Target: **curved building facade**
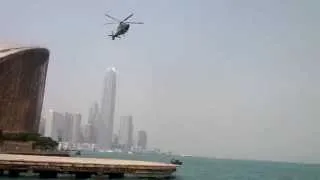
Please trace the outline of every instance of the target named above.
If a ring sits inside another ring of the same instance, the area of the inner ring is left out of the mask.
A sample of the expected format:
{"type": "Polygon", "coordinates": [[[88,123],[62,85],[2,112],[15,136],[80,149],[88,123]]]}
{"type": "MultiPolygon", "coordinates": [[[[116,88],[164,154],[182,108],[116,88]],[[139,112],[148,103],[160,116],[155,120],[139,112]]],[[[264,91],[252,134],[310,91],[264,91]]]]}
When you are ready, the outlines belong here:
{"type": "Polygon", "coordinates": [[[0,129],[4,132],[38,132],[41,115],[47,71],[49,56],[49,49],[38,47],[11,47],[1,48],[0,46],[0,129]]]}

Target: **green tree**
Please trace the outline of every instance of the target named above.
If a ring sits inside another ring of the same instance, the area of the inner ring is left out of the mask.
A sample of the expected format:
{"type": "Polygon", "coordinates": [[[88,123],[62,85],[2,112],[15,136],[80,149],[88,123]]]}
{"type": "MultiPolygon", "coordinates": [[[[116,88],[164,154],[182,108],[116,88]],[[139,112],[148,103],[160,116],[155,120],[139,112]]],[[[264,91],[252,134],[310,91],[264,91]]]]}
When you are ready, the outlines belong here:
{"type": "Polygon", "coordinates": [[[53,150],[57,148],[58,144],[58,143],[49,137],[43,137],[36,133],[3,133],[2,136],[0,131],[0,139],[1,141],[6,140],[10,141],[29,142],[34,142],[33,147],[38,149],[47,150],[53,150]]]}

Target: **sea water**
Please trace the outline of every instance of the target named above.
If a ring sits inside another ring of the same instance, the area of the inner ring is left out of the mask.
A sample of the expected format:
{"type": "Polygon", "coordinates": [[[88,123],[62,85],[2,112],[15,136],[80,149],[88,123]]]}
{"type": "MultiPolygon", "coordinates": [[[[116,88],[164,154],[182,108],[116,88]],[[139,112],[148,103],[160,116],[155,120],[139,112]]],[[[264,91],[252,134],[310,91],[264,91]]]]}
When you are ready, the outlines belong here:
{"type": "MultiPolygon", "coordinates": [[[[174,157],[184,162],[183,165],[178,168],[175,174],[177,180],[320,180],[320,165],[315,165],[291,163],[285,163],[261,161],[233,160],[228,160],[194,157],[174,157]]],[[[96,156],[113,158],[135,160],[140,160],[164,162],[170,162],[173,156],[154,154],[136,154],[114,153],[104,153],[98,155],[88,154],[84,156],[96,156]]]]}

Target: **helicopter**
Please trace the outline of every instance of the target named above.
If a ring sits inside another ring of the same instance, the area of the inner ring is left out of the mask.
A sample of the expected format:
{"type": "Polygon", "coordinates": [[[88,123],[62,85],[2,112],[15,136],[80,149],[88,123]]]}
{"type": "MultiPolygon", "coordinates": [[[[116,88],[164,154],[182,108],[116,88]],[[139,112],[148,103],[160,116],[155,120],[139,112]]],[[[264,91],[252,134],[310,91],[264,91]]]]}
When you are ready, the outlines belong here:
{"type": "Polygon", "coordinates": [[[115,34],[112,30],[112,34],[111,35],[107,35],[109,36],[113,39],[111,40],[115,40],[115,38],[121,38],[121,35],[124,35],[129,30],[130,26],[130,24],[143,24],[143,22],[140,22],[126,21],[133,16],[133,13],[130,14],[130,15],[122,20],[120,20],[111,16],[107,14],[104,15],[111,19],[115,21],[116,22],[105,23],[108,24],[118,24],[115,34]]]}

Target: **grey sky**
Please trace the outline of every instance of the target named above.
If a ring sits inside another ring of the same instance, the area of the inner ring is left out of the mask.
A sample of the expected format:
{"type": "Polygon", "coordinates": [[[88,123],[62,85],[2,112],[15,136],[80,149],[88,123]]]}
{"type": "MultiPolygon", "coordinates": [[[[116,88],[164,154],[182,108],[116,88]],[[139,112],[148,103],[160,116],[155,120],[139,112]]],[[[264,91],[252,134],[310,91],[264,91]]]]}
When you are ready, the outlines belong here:
{"type": "Polygon", "coordinates": [[[119,85],[117,101],[116,126],[119,122],[119,115],[133,114],[135,129],[148,129],[151,146],[183,153],[226,158],[242,158],[316,162],[320,162],[320,110],[319,52],[320,42],[319,1],[277,0],[262,1],[250,0],[239,1],[235,0],[205,0],[201,1],[173,0],[152,1],[148,0],[94,0],[45,1],[37,0],[24,1],[18,0],[2,0],[0,8],[0,20],[3,25],[0,30],[0,39],[4,41],[45,45],[51,50],[51,56],[46,91],[45,108],[51,108],[61,111],[81,112],[87,120],[87,112],[90,105],[101,98],[103,77],[107,67],[116,66],[119,72],[119,85]],[[113,27],[102,26],[106,22],[105,11],[117,17],[125,17],[131,12],[135,13],[134,20],[145,21],[144,25],[132,26],[126,38],[119,41],[110,41],[108,35],[113,27]]]}

